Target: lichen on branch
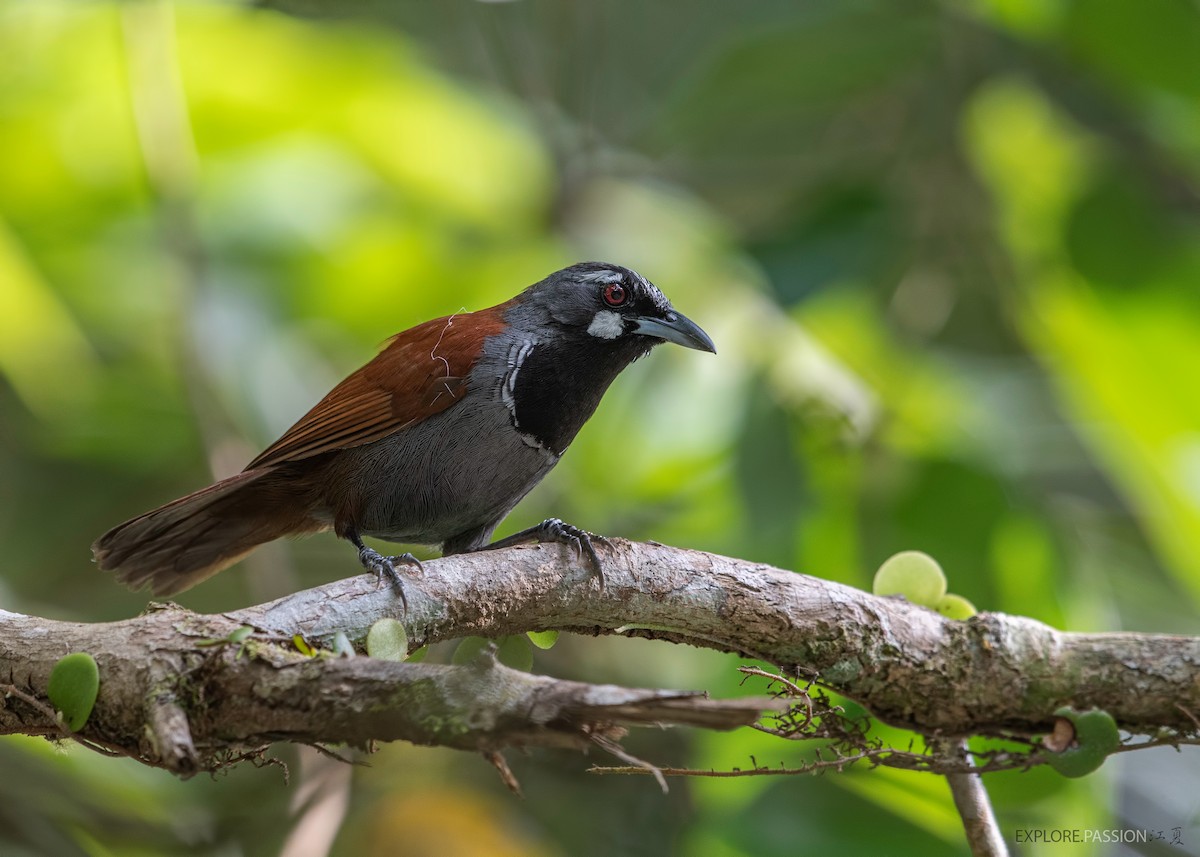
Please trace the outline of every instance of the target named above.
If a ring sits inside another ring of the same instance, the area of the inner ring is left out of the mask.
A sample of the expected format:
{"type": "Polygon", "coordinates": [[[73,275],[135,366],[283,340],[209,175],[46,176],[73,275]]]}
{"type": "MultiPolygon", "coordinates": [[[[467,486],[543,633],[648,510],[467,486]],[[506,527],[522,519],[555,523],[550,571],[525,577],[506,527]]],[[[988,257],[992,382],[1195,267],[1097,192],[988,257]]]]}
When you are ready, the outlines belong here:
{"type": "Polygon", "coordinates": [[[67,651],[87,652],[95,658],[102,679],[94,711],[78,738],[95,748],[124,753],[184,775],[240,758],[257,758],[272,741],[361,744],[397,739],[480,751],[495,761],[506,746],[601,747],[621,756],[616,740],[628,725],[662,723],[724,729],[751,723],[779,704],[767,699],[710,700],[689,692],[588,685],[510,670],[488,658],[462,667],[331,656],[332,642],[340,634],[362,649],[369,628],[383,617],[403,621],[411,648],[465,636],[498,637],[530,631],[559,630],[647,637],[741,653],[853,698],[890,723],[941,738],[979,734],[1033,735],[1050,730],[1060,706],[1105,708],[1125,732],[1188,737],[1197,732],[1200,686],[1193,680],[1200,639],[1165,635],[1066,633],[1022,617],[986,613],[958,622],[897,598],[877,597],[841,584],[742,560],[657,545],[613,540],[604,554],[606,586],[602,592],[570,549],[546,544],[432,560],[406,584],[407,608],[371,575],[348,578],[240,611],[202,616],[173,605],[157,605],[137,618],[103,624],[64,623],[0,611],[0,683],[10,690],[0,702],[0,734],[19,732],[61,737],[70,731],[48,715],[44,688],[55,662],[67,651]],[[315,656],[293,645],[295,636],[326,647],[315,656]]]}

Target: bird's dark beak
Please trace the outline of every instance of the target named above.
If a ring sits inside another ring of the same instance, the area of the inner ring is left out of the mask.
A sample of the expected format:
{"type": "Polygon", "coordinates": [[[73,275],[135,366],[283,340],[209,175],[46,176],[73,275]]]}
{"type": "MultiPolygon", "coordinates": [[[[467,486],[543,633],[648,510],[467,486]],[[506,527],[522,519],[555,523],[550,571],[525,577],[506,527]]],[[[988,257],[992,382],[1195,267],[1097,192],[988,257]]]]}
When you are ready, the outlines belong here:
{"type": "Polygon", "coordinates": [[[715,354],[716,350],[711,338],[697,325],[685,316],[671,309],[664,317],[640,316],[634,319],[635,323],[633,332],[657,338],[689,348],[709,352],[715,354]]]}

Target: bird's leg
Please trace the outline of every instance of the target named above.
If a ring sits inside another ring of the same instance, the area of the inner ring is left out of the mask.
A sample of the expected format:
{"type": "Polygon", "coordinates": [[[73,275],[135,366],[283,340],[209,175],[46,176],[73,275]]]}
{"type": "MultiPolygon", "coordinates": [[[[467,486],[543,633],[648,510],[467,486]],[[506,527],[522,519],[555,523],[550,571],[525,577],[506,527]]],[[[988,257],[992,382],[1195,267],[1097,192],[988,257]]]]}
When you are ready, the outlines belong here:
{"type": "Polygon", "coordinates": [[[492,550],[537,542],[566,544],[573,547],[581,558],[586,555],[598,580],[600,590],[604,591],[605,581],[601,562],[595,548],[594,541],[607,548],[611,546],[609,540],[603,537],[586,531],[556,518],[550,518],[539,524],[476,549],[479,550],[492,550]]]}
{"type": "Polygon", "coordinates": [[[358,548],[358,559],[365,569],[372,572],[381,578],[388,578],[399,595],[405,612],[407,614],[408,604],[403,581],[396,567],[397,563],[415,567],[420,571],[424,570],[422,562],[410,553],[392,556],[385,556],[364,544],[356,530],[348,530],[344,536],[358,548]]]}

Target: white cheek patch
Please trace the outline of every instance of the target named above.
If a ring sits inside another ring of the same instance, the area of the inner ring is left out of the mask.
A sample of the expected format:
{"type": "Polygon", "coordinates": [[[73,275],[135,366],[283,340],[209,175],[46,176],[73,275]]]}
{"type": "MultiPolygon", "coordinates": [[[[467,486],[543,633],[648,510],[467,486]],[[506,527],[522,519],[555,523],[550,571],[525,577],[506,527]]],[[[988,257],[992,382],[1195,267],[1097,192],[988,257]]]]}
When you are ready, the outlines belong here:
{"type": "Polygon", "coordinates": [[[621,336],[624,332],[624,327],[620,315],[614,311],[602,310],[597,312],[587,330],[589,334],[598,338],[610,340],[621,336]]]}

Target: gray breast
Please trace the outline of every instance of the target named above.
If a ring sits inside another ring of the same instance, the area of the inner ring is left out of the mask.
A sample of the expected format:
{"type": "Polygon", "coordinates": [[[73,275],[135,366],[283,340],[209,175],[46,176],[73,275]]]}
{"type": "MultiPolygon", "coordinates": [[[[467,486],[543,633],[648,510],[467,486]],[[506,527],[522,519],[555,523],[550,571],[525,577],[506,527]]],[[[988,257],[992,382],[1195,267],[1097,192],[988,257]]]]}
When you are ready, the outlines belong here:
{"type": "Polygon", "coordinates": [[[503,517],[557,462],[559,457],[519,431],[514,422],[512,392],[523,361],[537,345],[531,340],[500,336],[490,340],[469,376],[467,396],[446,410],[387,439],[341,453],[330,466],[341,471],[342,483],[358,486],[358,496],[331,499],[331,516],[336,520],[341,509],[353,514],[359,533],[400,542],[435,544],[483,527],[479,537],[485,540],[503,517]]]}

